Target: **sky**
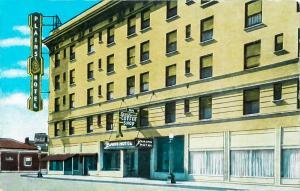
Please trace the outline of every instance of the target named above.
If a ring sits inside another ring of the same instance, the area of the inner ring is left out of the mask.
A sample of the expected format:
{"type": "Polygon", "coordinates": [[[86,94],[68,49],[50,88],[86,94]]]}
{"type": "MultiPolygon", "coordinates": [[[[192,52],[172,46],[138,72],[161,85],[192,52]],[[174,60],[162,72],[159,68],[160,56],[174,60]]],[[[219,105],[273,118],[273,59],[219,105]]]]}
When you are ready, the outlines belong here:
{"type": "MultiPolygon", "coordinates": [[[[25,137],[29,137],[33,139],[35,133],[48,132],[47,126],[48,116],[48,93],[42,93],[44,104],[44,109],[40,112],[32,112],[27,109],[27,100],[30,94],[30,78],[27,72],[27,59],[30,54],[30,32],[28,26],[28,14],[35,12],[39,12],[46,16],[58,15],[62,23],[64,23],[76,15],[99,2],[99,0],[0,0],[0,138],[12,138],[20,141],[24,141],[25,137]]],[[[49,62],[48,49],[44,46],[43,53],[45,73],[42,82],[42,92],[49,92],[49,75],[48,77],[49,62]]],[[[43,26],[43,38],[47,37],[52,27],[43,26]]],[[[52,22],[48,19],[44,19],[44,24],[49,24],[52,22]]]]}

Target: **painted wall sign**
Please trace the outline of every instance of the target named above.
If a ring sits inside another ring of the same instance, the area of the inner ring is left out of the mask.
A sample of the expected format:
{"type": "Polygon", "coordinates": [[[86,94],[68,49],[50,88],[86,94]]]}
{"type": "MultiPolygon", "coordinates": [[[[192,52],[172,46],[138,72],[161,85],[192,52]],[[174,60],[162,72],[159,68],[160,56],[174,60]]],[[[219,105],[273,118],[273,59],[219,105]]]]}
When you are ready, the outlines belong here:
{"type": "Polygon", "coordinates": [[[138,138],[136,139],[135,140],[135,146],[138,148],[143,148],[148,149],[146,148],[151,149],[153,146],[153,139],[144,139],[138,138]]]}
{"type": "Polygon", "coordinates": [[[125,149],[133,149],[135,148],[135,144],[134,140],[126,140],[124,141],[117,141],[105,142],[104,147],[104,149],[116,150],[125,149]]]}
{"type": "Polygon", "coordinates": [[[29,15],[29,26],[31,33],[30,48],[31,46],[31,54],[28,58],[27,63],[28,64],[27,71],[30,76],[31,76],[30,89],[30,96],[27,102],[27,105],[29,110],[37,112],[42,110],[42,106],[43,104],[41,96],[41,79],[44,73],[44,66],[42,54],[42,21],[43,17],[42,14],[36,12],[29,15]]]}
{"type": "Polygon", "coordinates": [[[121,110],[119,114],[120,124],[121,125],[126,126],[128,128],[137,127],[137,125],[138,111],[135,109],[128,109],[126,110],[121,110]]]}

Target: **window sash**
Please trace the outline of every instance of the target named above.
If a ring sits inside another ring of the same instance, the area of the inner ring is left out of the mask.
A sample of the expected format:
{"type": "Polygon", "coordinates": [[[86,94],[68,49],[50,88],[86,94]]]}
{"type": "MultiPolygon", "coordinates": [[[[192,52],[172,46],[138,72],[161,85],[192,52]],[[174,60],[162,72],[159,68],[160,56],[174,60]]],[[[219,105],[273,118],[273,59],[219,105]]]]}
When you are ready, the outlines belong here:
{"type": "Polygon", "coordinates": [[[142,43],[142,53],[149,52],[149,42],[144,42],[146,43],[142,43]]]}
{"type": "Polygon", "coordinates": [[[136,23],[136,17],[135,16],[130,18],[129,17],[128,24],[129,29],[130,27],[134,27],[136,23]]]}
{"type": "Polygon", "coordinates": [[[109,60],[107,60],[108,64],[114,64],[114,56],[112,55],[110,57],[109,55],[107,59],[109,60]]]}
{"type": "Polygon", "coordinates": [[[143,22],[150,19],[150,10],[148,10],[142,13],[142,20],[143,22]]]}
{"type": "Polygon", "coordinates": [[[210,30],[214,29],[213,28],[213,16],[212,18],[206,19],[202,21],[202,32],[210,30]]]}
{"type": "Polygon", "coordinates": [[[260,94],[259,89],[256,89],[252,90],[248,90],[244,91],[244,100],[248,102],[253,101],[259,101],[259,98],[260,94]]]}
{"type": "Polygon", "coordinates": [[[247,5],[247,16],[251,16],[262,12],[262,4],[261,0],[257,0],[257,1],[252,2],[247,5]]]}
{"type": "Polygon", "coordinates": [[[149,73],[145,73],[141,75],[141,80],[142,84],[147,83],[149,83],[149,73]]]}
{"type": "Polygon", "coordinates": [[[176,76],[176,65],[171,66],[167,67],[167,77],[176,76]]]}
{"type": "Polygon", "coordinates": [[[205,56],[201,57],[201,68],[211,67],[212,65],[212,59],[213,59],[212,55],[207,55],[209,56],[205,56]]]}
{"type": "Polygon", "coordinates": [[[114,88],[113,83],[109,83],[111,84],[108,84],[108,92],[113,92],[114,90],[114,88]]]}
{"type": "Polygon", "coordinates": [[[167,37],[167,41],[168,45],[174,43],[178,42],[177,41],[177,31],[172,31],[174,32],[168,33],[167,37]]]}

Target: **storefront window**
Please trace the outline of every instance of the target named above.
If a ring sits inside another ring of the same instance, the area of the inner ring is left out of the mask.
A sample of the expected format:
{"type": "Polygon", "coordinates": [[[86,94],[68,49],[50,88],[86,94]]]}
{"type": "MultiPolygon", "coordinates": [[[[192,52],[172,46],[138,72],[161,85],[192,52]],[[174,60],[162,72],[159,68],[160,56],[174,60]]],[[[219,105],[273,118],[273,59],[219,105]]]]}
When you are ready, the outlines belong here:
{"type": "Polygon", "coordinates": [[[62,171],[63,169],[63,161],[50,161],[50,170],[55,171],[62,171]]]}
{"type": "Polygon", "coordinates": [[[97,170],[97,157],[96,155],[94,156],[85,156],[84,160],[87,162],[87,163],[88,170],[97,170]]]}
{"type": "Polygon", "coordinates": [[[287,178],[300,178],[300,149],[284,149],[282,152],[282,177],[287,178]]]}
{"type": "Polygon", "coordinates": [[[274,175],[274,151],[272,150],[240,150],[236,151],[231,151],[230,158],[231,156],[231,176],[240,177],[273,177],[274,175]]]}
{"type": "MultiPolygon", "coordinates": [[[[164,137],[162,138],[158,138],[157,141],[157,172],[169,172],[169,139],[168,137],[164,137]]],[[[173,140],[173,167],[173,172],[177,172],[182,173],[184,170],[184,136],[175,136],[173,140]]]]}
{"type": "Polygon", "coordinates": [[[103,156],[103,170],[107,170],[118,171],[120,170],[120,151],[106,150],[108,151],[104,151],[103,156]]]}

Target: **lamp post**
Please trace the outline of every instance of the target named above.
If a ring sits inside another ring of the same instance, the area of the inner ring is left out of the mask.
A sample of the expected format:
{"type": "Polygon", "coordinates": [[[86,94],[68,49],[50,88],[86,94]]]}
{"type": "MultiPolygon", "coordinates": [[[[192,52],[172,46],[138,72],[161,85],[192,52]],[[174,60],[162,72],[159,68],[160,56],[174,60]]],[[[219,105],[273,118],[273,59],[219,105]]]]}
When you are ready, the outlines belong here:
{"type": "Polygon", "coordinates": [[[175,176],[173,173],[173,142],[174,136],[171,132],[171,134],[169,134],[169,178],[172,184],[175,184],[176,183],[175,176]]]}
{"type": "Polygon", "coordinates": [[[41,162],[40,164],[41,158],[41,148],[42,147],[38,146],[38,151],[39,151],[38,155],[39,163],[39,170],[37,176],[39,178],[44,177],[42,176],[41,167],[41,162]]]}

